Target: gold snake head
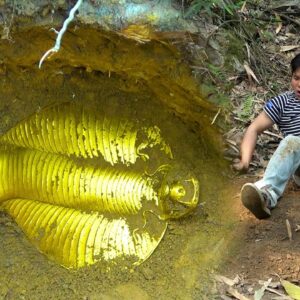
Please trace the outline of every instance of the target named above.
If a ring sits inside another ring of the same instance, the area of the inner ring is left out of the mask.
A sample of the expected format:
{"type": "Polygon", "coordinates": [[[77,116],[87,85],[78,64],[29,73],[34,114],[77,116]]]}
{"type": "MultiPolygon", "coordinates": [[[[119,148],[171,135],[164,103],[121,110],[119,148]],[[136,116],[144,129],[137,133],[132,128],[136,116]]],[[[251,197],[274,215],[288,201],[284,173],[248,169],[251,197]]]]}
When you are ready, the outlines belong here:
{"type": "Polygon", "coordinates": [[[163,219],[175,219],[180,218],[189,214],[192,210],[196,208],[199,201],[199,183],[197,179],[193,175],[189,175],[189,179],[179,179],[169,180],[166,178],[160,190],[160,206],[163,212],[163,213],[160,217],[163,219]]]}
{"type": "Polygon", "coordinates": [[[186,192],[185,188],[184,187],[181,183],[177,182],[175,183],[173,183],[169,188],[169,195],[172,200],[176,201],[180,201],[181,198],[185,196],[186,192]]]}

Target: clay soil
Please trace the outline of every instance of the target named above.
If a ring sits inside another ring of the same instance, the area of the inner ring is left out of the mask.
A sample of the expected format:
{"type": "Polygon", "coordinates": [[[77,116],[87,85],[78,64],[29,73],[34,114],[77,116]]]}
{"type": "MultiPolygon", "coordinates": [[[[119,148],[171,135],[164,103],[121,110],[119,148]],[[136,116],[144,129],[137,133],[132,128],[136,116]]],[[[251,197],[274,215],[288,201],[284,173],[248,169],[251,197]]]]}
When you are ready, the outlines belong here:
{"type": "MultiPolygon", "coordinates": [[[[299,199],[300,195],[300,188],[296,186],[294,182],[289,183],[286,190],[277,207],[272,211],[272,215],[269,219],[263,220],[258,220],[249,212],[243,207],[240,201],[240,188],[244,182],[253,182],[258,178],[251,176],[241,176],[231,182],[236,190],[235,199],[234,203],[238,222],[234,233],[235,247],[231,251],[229,258],[223,261],[224,265],[220,273],[225,276],[232,279],[239,277],[238,282],[235,287],[242,294],[252,299],[255,290],[261,289],[262,281],[266,281],[271,278],[276,291],[285,295],[285,293],[279,283],[280,278],[298,284],[300,279],[300,232],[297,231],[297,226],[300,222],[300,203],[299,199]],[[292,231],[292,239],[289,238],[286,221],[290,223],[292,231]]],[[[219,297],[225,298],[227,287],[219,283],[218,290],[219,297]]],[[[263,299],[275,299],[277,295],[266,290],[263,299]]]]}
{"type": "Polygon", "coordinates": [[[74,68],[61,66],[53,68],[47,66],[40,72],[34,67],[28,68],[9,66],[4,66],[0,78],[0,134],[4,133],[20,121],[29,117],[32,113],[37,112],[51,105],[68,102],[109,108],[111,112],[119,112],[121,107],[123,112],[145,124],[149,122],[158,125],[172,146],[175,158],[195,173],[200,183],[200,204],[190,217],[170,222],[164,238],[151,257],[140,266],[133,267],[130,263],[108,267],[101,263],[78,270],[69,270],[48,259],[33,246],[12,218],[4,212],[0,212],[0,299],[78,299],[82,300],[115,299],[211,299],[211,279],[215,269],[230,248],[230,234],[235,225],[231,217],[232,197],[224,190],[231,185],[226,184],[226,170],[222,157],[215,151],[207,146],[207,140],[214,138],[207,136],[200,136],[198,132],[163,106],[149,89],[142,85],[134,89],[118,76],[108,76],[99,72],[88,72],[82,68],[74,68]]]}

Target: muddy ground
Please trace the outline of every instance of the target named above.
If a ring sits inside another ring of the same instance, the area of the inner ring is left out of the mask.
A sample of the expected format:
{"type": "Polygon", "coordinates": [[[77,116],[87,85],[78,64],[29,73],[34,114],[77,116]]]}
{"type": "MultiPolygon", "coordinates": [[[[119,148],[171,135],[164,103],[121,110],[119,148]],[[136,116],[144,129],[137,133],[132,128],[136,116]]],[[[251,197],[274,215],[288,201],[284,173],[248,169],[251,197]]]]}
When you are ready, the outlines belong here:
{"type": "Polygon", "coordinates": [[[210,147],[208,141],[216,137],[202,134],[193,124],[179,118],[172,110],[161,103],[156,95],[150,90],[146,84],[133,82],[113,74],[109,76],[101,72],[65,66],[59,64],[39,71],[36,66],[16,66],[12,64],[3,64],[0,79],[0,134],[4,133],[22,120],[50,105],[67,102],[104,107],[111,111],[127,114],[144,125],[155,124],[162,130],[162,134],[171,146],[176,161],[180,161],[197,176],[200,183],[200,204],[190,217],[170,222],[166,233],[161,243],[148,260],[138,267],[134,267],[129,264],[113,265],[108,269],[106,265],[99,263],[91,267],[78,270],[67,270],[40,253],[29,241],[14,221],[5,213],[0,213],[0,242],[1,246],[0,257],[0,299],[150,299],[154,298],[165,299],[211,299],[211,284],[215,268],[230,249],[231,240],[229,235],[234,225],[230,210],[232,198],[227,190],[231,188],[226,177],[227,166],[217,150],[210,147]]]}
{"type": "MultiPolygon", "coordinates": [[[[179,67],[177,53],[172,56],[173,48],[166,44],[148,46],[131,40],[120,39],[115,35],[107,36],[100,32],[88,40],[88,46],[79,38],[80,29],[74,27],[71,35],[66,35],[61,52],[44,63],[42,71],[37,68],[38,61],[46,50],[53,46],[54,35],[44,30],[29,30],[24,34],[19,34],[18,38],[6,21],[2,36],[0,70],[0,135],[5,132],[19,121],[50,105],[66,102],[91,103],[104,106],[113,105],[129,112],[142,122],[148,122],[159,126],[172,148],[176,158],[180,158],[197,176],[200,182],[200,204],[191,216],[170,223],[162,241],[151,257],[140,266],[120,265],[112,266],[109,270],[100,263],[77,271],[68,270],[49,260],[30,243],[20,229],[8,215],[0,212],[0,299],[163,299],[227,299],[229,295],[223,286],[214,285],[214,276],[219,273],[229,278],[240,277],[240,283],[235,287],[250,298],[259,286],[258,280],[266,280],[272,277],[274,281],[278,281],[277,275],[289,280],[299,280],[300,260],[299,256],[300,232],[295,232],[300,216],[298,212],[300,191],[291,183],[271,218],[263,221],[257,220],[242,207],[239,198],[240,189],[243,183],[256,181],[254,176],[234,177],[227,165],[223,162],[222,155],[209,145],[219,136],[205,134],[215,113],[187,115],[190,118],[178,118],[178,111],[183,115],[187,104],[191,104],[190,111],[197,113],[203,103],[190,92],[189,78],[182,79],[186,69],[179,67]],[[293,241],[288,240],[286,218],[290,221],[293,231],[293,241]],[[79,53],[84,53],[84,59],[79,60],[79,53]],[[201,123],[201,117],[210,120],[201,123]],[[87,52],[95,44],[95,50],[87,52]],[[187,90],[183,94],[183,85],[187,90]],[[199,120],[200,126],[194,123],[199,120]]],[[[273,299],[273,294],[266,292],[265,299],[273,299]]],[[[83,28],[82,37],[86,35],[83,28]]]]}
{"type": "MultiPolygon", "coordinates": [[[[229,278],[233,279],[238,275],[240,279],[236,287],[243,294],[252,299],[254,292],[262,286],[261,281],[266,281],[271,278],[273,282],[278,283],[280,278],[299,284],[300,278],[300,232],[297,231],[297,226],[300,222],[300,189],[294,182],[290,181],[284,194],[277,206],[272,212],[272,216],[268,219],[264,220],[258,220],[249,212],[243,207],[240,201],[240,188],[244,183],[256,181],[258,177],[243,175],[233,180],[232,184],[235,188],[234,205],[237,221],[235,229],[233,230],[235,245],[232,249],[228,258],[223,260],[223,268],[219,268],[219,272],[229,278]],[[288,219],[292,229],[292,240],[289,239],[286,223],[288,219]]],[[[266,290],[263,299],[275,299],[279,296],[266,290]]],[[[223,287],[219,287],[218,293],[220,297],[227,294],[223,287]]],[[[285,294],[280,284],[275,284],[277,292],[285,294]]]]}

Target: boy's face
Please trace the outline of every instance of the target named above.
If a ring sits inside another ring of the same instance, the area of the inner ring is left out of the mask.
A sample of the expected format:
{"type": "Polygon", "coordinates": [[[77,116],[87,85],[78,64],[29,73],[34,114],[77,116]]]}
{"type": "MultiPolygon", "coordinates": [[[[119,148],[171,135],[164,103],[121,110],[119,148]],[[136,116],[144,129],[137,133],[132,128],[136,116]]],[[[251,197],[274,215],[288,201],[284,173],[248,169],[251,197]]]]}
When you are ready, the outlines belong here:
{"type": "Polygon", "coordinates": [[[291,84],[292,88],[295,93],[297,98],[300,100],[300,68],[298,68],[292,75],[291,84]]]}

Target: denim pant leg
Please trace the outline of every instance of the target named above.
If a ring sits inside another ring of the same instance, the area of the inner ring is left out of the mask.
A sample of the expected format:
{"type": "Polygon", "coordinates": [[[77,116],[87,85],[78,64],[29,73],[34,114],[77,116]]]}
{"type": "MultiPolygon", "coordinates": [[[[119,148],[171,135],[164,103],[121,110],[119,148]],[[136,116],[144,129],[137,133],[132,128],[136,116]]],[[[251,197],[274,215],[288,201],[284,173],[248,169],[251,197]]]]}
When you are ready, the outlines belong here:
{"type": "Polygon", "coordinates": [[[270,193],[272,197],[271,202],[271,207],[275,207],[279,198],[280,198],[283,193],[287,183],[289,179],[294,173],[300,164],[300,137],[292,136],[286,136],[280,143],[269,162],[265,172],[263,178],[254,184],[260,189],[265,186],[268,186],[270,193]]]}

